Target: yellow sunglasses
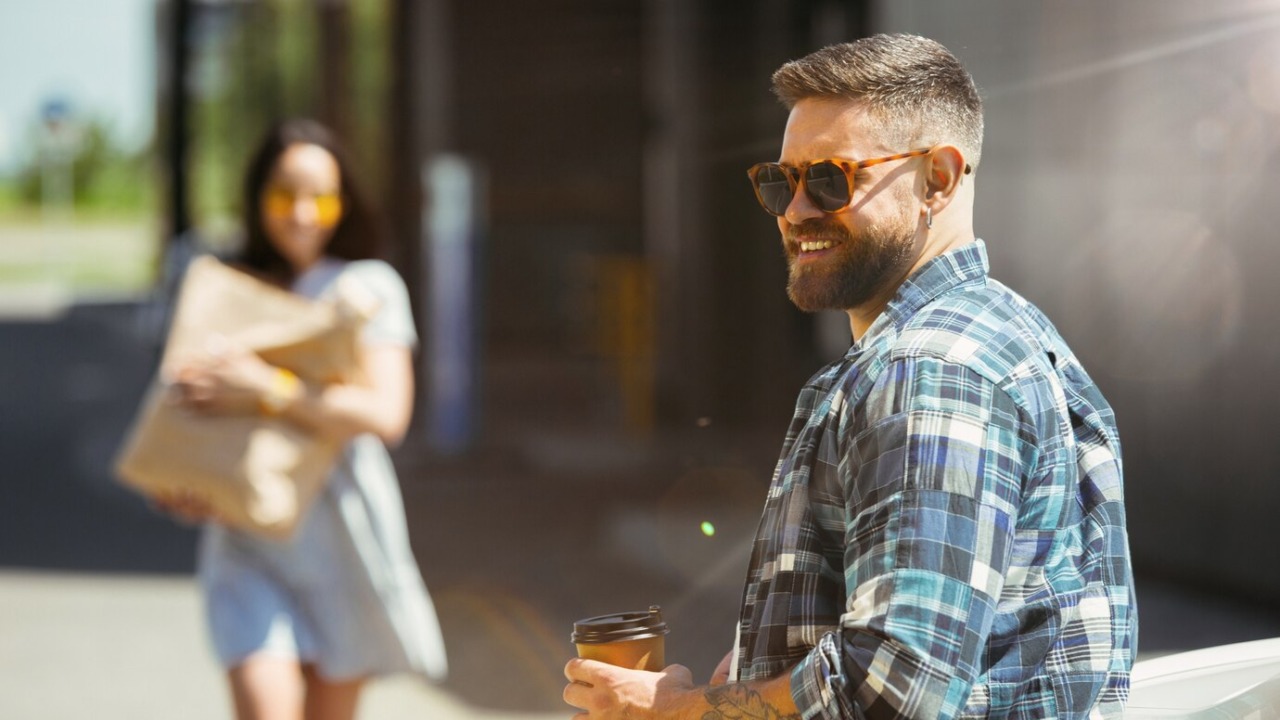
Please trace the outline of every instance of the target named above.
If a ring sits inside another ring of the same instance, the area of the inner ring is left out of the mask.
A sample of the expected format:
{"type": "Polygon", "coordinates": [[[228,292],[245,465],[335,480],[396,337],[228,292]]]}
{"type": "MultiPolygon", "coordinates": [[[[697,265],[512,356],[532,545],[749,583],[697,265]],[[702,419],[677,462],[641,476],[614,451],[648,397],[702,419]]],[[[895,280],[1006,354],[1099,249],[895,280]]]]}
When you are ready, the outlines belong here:
{"type": "Polygon", "coordinates": [[[333,227],[340,221],[343,213],[343,203],[341,195],[337,193],[305,194],[288,188],[278,187],[267,187],[264,193],[263,206],[265,213],[271,218],[284,219],[292,216],[298,202],[309,202],[314,206],[316,223],[323,227],[333,227]]]}

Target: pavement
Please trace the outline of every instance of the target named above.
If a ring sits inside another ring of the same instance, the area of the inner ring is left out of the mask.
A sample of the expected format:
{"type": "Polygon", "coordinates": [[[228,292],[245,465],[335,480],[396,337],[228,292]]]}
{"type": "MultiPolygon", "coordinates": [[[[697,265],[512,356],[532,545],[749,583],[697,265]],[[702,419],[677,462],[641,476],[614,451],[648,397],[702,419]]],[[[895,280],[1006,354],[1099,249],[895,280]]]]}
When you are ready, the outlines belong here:
{"type": "MultiPolygon", "coordinates": [[[[154,575],[0,569],[0,718],[7,720],[143,720],[154,718],[192,720],[227,720],[232,714],[227,691],[204,634],[199,595],[194,579],[186,575],[154,575]]],[[[1266,613],[1155,581],[1140,583],[1140,601],[1148,612],[1142,620],[1162,640],[1140,655],[1140,661],[1183,649],[1275,636],[1277,622],[1266,613]],[[1165,640],[1171,633],[1180,636],[1184,647],[1170,647],[1165,640]]],[[[464,691],[403,676],[371,682],[361,701],[359,720],[547,720],[570,717],[571,709],[503,709],[469,701],[464,691]]],[[[446,635],[460,636],[455,617],[446,635]]],[[[502,686],[496,686],[490,699],[502,695],[502,686]]],[[[520,642],[514,643],[513,654],[521,654],[520,642]]]]}
{"type": "MultiPolygon", "coordinates": [[[[150,718],[193,720],[226,720],[232,716],[228,692],[203,635],[199,595],[192,577],[117,575],[9,570],[0,572],[0,717],[6,720],[144,720],[150,718]]],[[[407,676],[373,682],[361,700],[360,720],[402,720],[410,718],[437,720],[539,720],[568,717],[570,712],[544,713],[494,710],[472,706],[445,689],[407,676]]]]}

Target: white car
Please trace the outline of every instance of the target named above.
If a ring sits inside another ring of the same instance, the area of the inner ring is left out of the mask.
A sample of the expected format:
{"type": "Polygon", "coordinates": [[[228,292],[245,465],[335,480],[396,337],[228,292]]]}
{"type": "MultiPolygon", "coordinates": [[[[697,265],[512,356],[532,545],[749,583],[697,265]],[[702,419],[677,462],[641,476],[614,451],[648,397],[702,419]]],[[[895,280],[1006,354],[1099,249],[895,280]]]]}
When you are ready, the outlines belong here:
{"type": "Polygon", "coordinates": [[[1136,663],[1133,669],[1130,699],[1124,716],[1125,720],[1272,720],[1280,717],[1280,638],[1219,646],[1159,657],[1136,663]]]}

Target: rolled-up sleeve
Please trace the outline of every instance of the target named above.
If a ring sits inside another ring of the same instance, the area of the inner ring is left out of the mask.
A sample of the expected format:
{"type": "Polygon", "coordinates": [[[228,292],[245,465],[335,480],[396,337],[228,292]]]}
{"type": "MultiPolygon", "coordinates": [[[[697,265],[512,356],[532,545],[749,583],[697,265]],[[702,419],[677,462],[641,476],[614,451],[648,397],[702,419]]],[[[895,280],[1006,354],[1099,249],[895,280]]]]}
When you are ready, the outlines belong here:
{"type": "Polygon", "coordinates": [[[849,437],[842,443],[839,476],[845,496],[845,610],[838,629],[827,632],[791,673],[792,694],[804,718],[950,718],[961,712],[970,696],[1005,581],[1011,571],[1012,545],[1024,485],[1036,462],[1036,438],[1027,414],[1009,393],[967,366],[932,357],[913,357],[889,363],[860,407],[850,408],[849,437]]]}

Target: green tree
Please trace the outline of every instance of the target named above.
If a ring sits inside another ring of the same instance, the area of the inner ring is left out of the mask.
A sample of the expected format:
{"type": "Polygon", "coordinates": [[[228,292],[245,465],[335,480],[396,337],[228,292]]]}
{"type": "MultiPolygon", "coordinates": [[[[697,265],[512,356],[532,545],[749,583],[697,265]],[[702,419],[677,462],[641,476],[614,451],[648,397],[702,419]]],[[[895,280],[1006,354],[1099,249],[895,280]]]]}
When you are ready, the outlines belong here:
{"type": "Polygon", "coordinates": [[[48,131],[42,123],[33,123],[27,133],[28,143],[35,151],[18,175],[18,199],[29,207],[37,207],[45,200],[50,176],[45,169],[50,163],[70,162],[72,208],[93,214],[138,215],[150,212],[153,208],[155,196],[150,147],[134,150],[123,147],[117,139],[109,121],[95,115],[77,122],[73,140],[61,149],[48,141],[48,131]]]}

